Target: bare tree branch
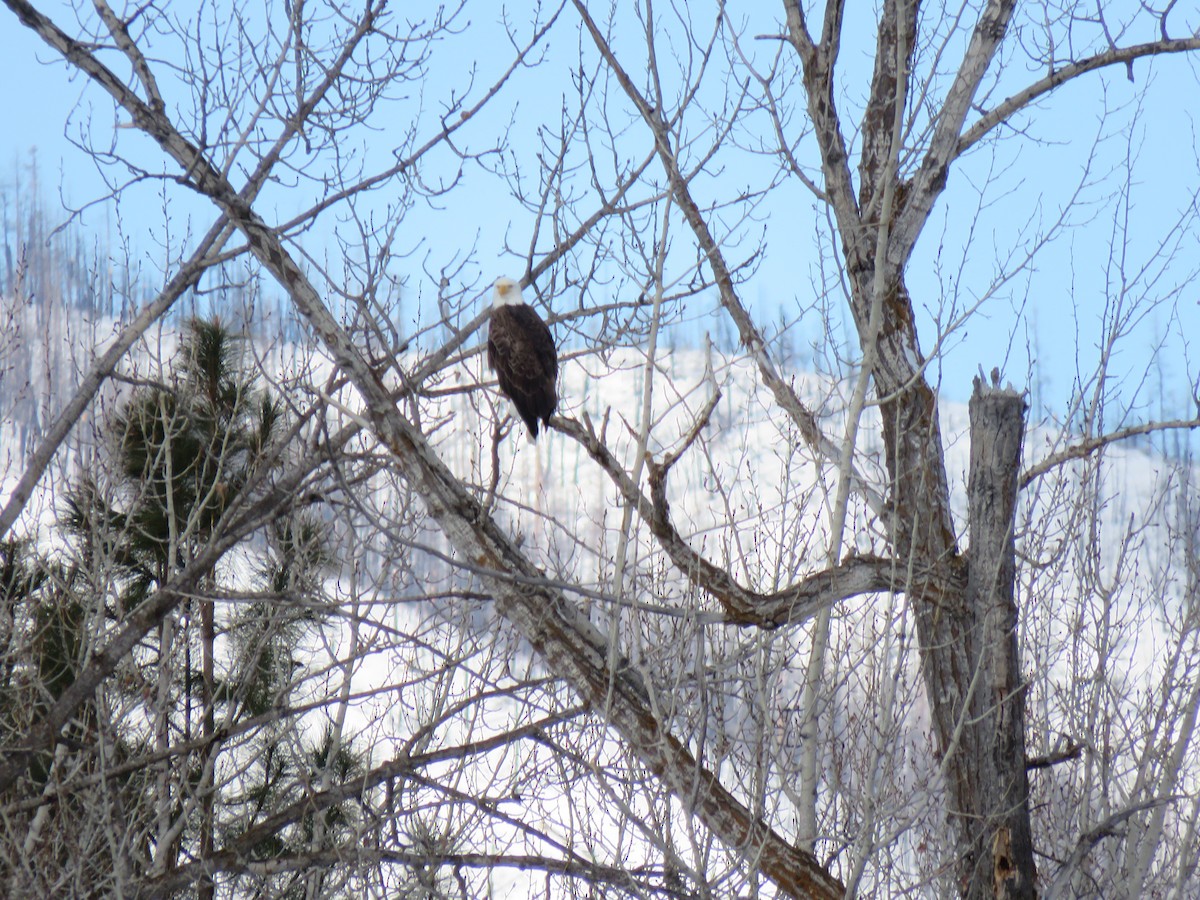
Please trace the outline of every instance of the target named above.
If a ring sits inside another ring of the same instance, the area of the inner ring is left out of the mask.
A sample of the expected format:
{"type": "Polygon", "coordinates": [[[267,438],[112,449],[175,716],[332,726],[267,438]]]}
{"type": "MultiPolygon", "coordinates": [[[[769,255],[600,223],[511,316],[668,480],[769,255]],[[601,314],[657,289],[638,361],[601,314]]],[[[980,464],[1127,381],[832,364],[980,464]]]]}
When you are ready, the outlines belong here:
{"type": "Polygon", "coordinates": [[[1200,428],[1200,418],[1187,420],[1175,420],[1143,423],[1126,427],[1110,433],[1087,439],[1054,454],[1040,461],[1021,474],[1020,487],[1024,489],[1045,474],[1070,461],[1091,456],[1096,450],[1117,442],[1142,435],[1171,430],[1192,430],[1200,428]]]}
{"type": "Polygon", "coordinates": [[[994,129],[1037,100],[1065,83],[1086,73],[1118,64],[1130,64],[1136,59],[1200,50],[1200,37],[1169,39],[1164,36],[1162,40],[1121,48],[1113,48],[1082,60],[1065,65],[1013,95],[985,113],[964,132],[958,141],[953,157],[960,156],[976,144],[994,129]]]}
{"type": "Polygon", "coordinates": [[[1080,837],[1073,852],[1059,867],[1042,896],[1043,900],[1052,900],[1070,889],[1071,879],[1084,860],[1094,847],[1107,837],[1119,837],[1121,833],[1117,830],[1124,822],[1142,812],[1181,799],[1176,796],[1170,796],[1151,799],[1128,807],[1112,815],[1080,837]]]}

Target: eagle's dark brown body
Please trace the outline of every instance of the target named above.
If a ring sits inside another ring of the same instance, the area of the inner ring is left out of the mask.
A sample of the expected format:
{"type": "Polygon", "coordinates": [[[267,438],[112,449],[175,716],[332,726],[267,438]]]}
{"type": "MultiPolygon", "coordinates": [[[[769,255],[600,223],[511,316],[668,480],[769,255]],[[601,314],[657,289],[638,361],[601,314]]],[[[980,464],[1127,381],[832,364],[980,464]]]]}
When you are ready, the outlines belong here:
{"type": "Polygon", "coordinates": [[[539,420],[547,424],[557,405],[556,383],[558,370],[557,352],[549,328],[533,309],[521,301],[519,287],[510,279],[499,279],[496,283],[496,295],[488,335],[488,366],[495,371],[501,391],[510,399],[528,428],[532,439],[536,440],[539,430],[539,420]]]}

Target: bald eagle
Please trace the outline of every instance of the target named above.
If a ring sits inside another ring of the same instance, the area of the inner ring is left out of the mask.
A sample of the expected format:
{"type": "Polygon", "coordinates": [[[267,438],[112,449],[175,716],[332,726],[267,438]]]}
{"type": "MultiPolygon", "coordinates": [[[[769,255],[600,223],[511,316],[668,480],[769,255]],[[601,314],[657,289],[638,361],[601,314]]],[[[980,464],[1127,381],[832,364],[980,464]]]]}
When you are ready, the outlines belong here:
{"type": "Polygon", "coordinates": [[[557,351],[548,326],[524,300],[518,283],[511,278],[499,277],[494,284],[493,306],[488,337],[488,364],[496,373],[500,389],[512,402],[528,428],[532,440],[536,441],[539,430],[538,419],[547,424],[557,405],[556,381],[558,370],[557,351]]]}

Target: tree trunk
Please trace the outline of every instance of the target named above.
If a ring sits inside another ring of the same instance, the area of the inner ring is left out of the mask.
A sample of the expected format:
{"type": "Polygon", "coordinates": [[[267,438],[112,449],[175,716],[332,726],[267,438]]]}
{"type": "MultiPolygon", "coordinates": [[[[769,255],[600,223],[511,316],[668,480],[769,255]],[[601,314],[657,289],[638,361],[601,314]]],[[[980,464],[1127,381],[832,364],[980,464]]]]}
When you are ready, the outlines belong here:
{"type": "Polygon", "coordinates": [[[927,645],[929,655],[944,657],[938,671],[951,673],[952,681],[929,687],[942,692],[943,714],[938,723],[941,749],[946,758],[951,821],[958,835],[960,884],[964,898],[1032,898],[1036,896],[1025,759],[1024,689],[1018,661],[1017,608],[1014,599],[1015,561],[1014,522],[1025,407],[1022,397],[1011,389],[1000,389],[994,372],[992,388],[977,379],[970,403],[971,449],[968,491],[970,540],[967,582],[962,604],[947,603],[932,612],[937,641],[927,645]]]}
{"type": "MultiPolygon", "coordinates": [[[[216,750],[213,743],[215,731],[214,690],[215,680],[214,662],[215,640],[215,603],[210,600],[200,601],[201,618],[202,674],[202,734],[205,742],[200,757],[202,761],[198,790],[201,794],[201,823],[200,850],[201,860],[210,858],[214,849],[215,816],[213,779],[202,774],[210,772],[209,762],[216,750]]],[[[197,900],[210,900],[214,897],[215,887],[213,880],[206,875],[197,884],[197,900]]]]}

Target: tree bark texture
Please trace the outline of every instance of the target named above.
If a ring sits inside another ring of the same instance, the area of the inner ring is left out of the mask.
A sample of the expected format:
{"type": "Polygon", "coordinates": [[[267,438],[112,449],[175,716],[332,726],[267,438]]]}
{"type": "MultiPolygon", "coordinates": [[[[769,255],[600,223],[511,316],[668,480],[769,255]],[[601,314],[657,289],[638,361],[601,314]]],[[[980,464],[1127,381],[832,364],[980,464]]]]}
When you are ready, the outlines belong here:
{"type": "Polygon", "coordinates": [[[834,70],[840,47],[841,4],[828,4],[819,41],[810,33],[802,5],[786,0],[788,38],[800,57],[810,117],[820,151],[827,198],[835,214],[850,288],[850,306],[879,400],[890,492],[887,520],[894,556],[911,574],[905,590],[915,612],[923,676],[948,787],[962,893],[966,897],[1033,897],[1034,878],[1025,769],[1022,692],[1017,661],[1013,526],[1024,412],[1021,396],[979,384],[971,404],[970,553],[958,551],[935,393],[925,376],[914,307],[903,276],[917,238],[945,184],[969,105],[1008,27],[1012,0],[991,0],[983,9],[920,166],[909,180],[900,175],[892,132],[899,105],[912,88],[909,64],[916,26],[916,4],[891,0],[880,11],[876,65],[863,121],[857,196],[834,91],[834,70]],[[895,203],[882,202],[889,188],[895,203]]]}
{"type": "Polygon", "coordinates": [[[970,403],[971,445],[968,490],[970,542],[967,582],[963,606],[951,605],[941,610],[947,653],[969,667],[951,682],[941,686],[955,715],[955,733],[942,735],[943,751],[956,758],[949,766],[950,816],[958,835],[960,876],[964,897],[1031,898],[1036,895],[1025,758],[1024,710],[1025,686],[1021,677],[1018,650],[1018,612],[1014,597],[1015,565],[1014,526],[1025,409],[1024,399],[1017,392],[977,380],[970,403]]]}

